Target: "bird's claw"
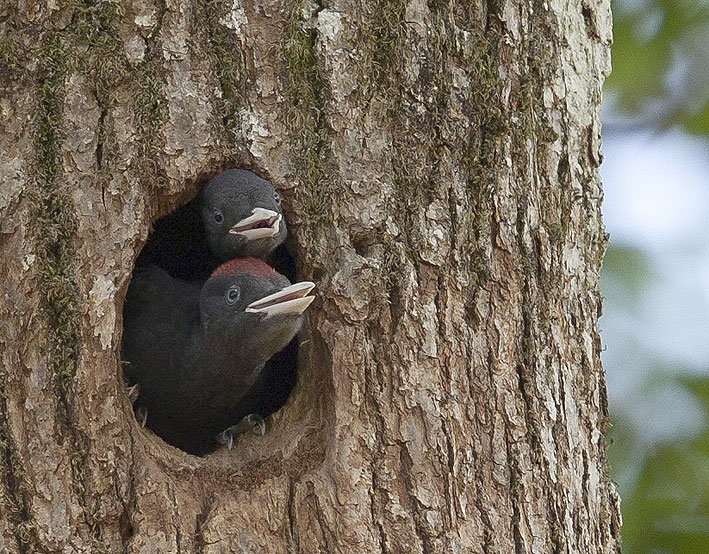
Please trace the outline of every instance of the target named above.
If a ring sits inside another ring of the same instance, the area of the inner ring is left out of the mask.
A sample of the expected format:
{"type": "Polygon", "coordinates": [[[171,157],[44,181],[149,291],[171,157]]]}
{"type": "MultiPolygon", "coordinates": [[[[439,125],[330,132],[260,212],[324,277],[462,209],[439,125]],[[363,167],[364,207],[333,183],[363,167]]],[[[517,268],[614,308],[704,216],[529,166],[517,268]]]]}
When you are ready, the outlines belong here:
{"type": "Polygon", "coordinates": [[[241,423],[245,423],[251,425],[252,432],[258,436],[264,436],[266,432],[266,426],[264,418],[257,414],[249,414],[243,418],[241,423]]]}
{"type": "Polygon", "coordinates": [[[137,383],[128,388],[128,397],[132,405],[133,404],[134,405],[140,393],[140,385],[141,384],[137,383]]]}
{"type": "Polygon", "coordinates": [[[135,412],[136,418],[142,427],[145,427],[147,419],[147,413],[148,415],[147,409],[145,406],[141,406],[137,408],[135,412]]]}
{"type": "Polygon", "coordinates": [[[230,451],[233,447],[234,439],[240,435],[250,430],[250,431],[259,436],[263,436],[266,431],[266,425],[263,417],[257,414],[249,414],[242,419],[239,423],[230,427],[218,434],[216,438],[219,443],[226,446],[230,451]]]}

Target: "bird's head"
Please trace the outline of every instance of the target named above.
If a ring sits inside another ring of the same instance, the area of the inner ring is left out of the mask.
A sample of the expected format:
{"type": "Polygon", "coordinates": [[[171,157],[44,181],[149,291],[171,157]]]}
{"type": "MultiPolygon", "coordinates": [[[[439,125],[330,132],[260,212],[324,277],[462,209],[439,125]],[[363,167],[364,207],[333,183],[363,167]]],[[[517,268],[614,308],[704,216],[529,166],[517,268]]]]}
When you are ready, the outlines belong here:
{"type": "Polygon", "coordinates": [[[303,313],[315,297],[308,295],[315,286],[312,282],[304,281],[292,285],[288,279],[260,260],[253,258],[238,258],[225,263],[217,268],[203,286],[200,295],[200,304],[203,327],[208,339],[232,350],[265,361],[285,346],[299,330],[303,320],[303,313]]]}
{"type": "Polygon", "coordinates": [[[205,187],[202,194],[202,215],[210,246],[215,255],[223,261],[239,257],[251,256],[259,258],[264,258],[286,239],[287,231],[283,217],[280,198],[271,183],[246,170],[228,170],[213,178],[205,187]]]}

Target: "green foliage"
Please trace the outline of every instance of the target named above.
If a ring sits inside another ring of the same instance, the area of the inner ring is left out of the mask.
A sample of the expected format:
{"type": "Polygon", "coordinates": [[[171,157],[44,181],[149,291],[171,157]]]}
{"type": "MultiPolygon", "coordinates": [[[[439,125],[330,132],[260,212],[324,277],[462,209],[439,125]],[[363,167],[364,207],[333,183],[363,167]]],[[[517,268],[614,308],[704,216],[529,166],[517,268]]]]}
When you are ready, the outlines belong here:
{"type": "Polygon", "coordinates": [[[694,133],[709,133],[709,82],[706,69],[709,63],[709,4],[692,0],[648,0],[632,3],[627,0],[613,0],[614,28],[613,71],[606,84],[606,89],[617,97],[621,110],[644,119],[649,118],[651,123],[661,127],[677,124],[694,133]],[[683,82],[669,85],[680,68],[683,82]]]}
{"type": "MultiPolygon", "coordinates": [[[[678,367],[669,367],[673,362],[662,359],[660,352],[641,344],[637,337],[637,326],[642,326],[646,315],[640,307],[650,293],[651,286],[661,278],[655,273],[652,260],[642,251],[636,248],[612,245],[608,250],[603,265],[602,286],[608,305],[621,314],[623,322],[633,322],[634,331],[624,337],[622,332],[615,334],[615,355],[627,361],[640,357],[647,373],[629,401],[637,407],[644,403],[650,410],[668,409],[652,401],[661,391],[669,389],[678,393],[674,398],[688,405],[676,407],[681,415],[694,413],[700,420],[695,422],[683,420],[684,429],[674,431],[674,435],[659,437],[660,433],[650,443],[629,419],[624,406],[611,406],[613,426],[610,432],[609,461],[612,478],[618,482],[623,516],[623,550],[625,554],[666,553],[688,554],[709,552],[709,435],[706,431],[706,416],[709,412],[709,379],[683,377],[678,367]]],[[[617,367],[615,371],[629,371],[617,367]]]]}
{"type": "Polygon", "coordinates": [[[607,250],[603,261],[602,288],[613,303],[631,312],[646,292],[646,288],[653,275],[651,262],[644,252],[636,248],[620,245],[612,245],[607,250]]]}
{"type": "MultiPolygon", "coordinates": [[[[638,473],[634,485],[623,491],[622,502],[624,523],[623,532],[624,552],[629,554],[651,552],[667,552],[680,554],[704,554],[709,551],[709,435],[702,433],[693,438],[681,438],[662,445],[645,456],[633,446],[633,439],[629,429],[621,424],[614,432],[617,442],[611,451],[616,453],[616,460],[611,459],[611,466],[624,463],[617,455],[621,450],[626,456],[625,464],[640,464],[635,468],[638,473]]],[[[705,413],[709,410],[709,380],[705,379],[684,380],[684,385],[702,403],[705,413]]]]}
{"type": "MultiPolygon", "coordinates": [[[[703,554],[709,551],[709,434],[706,427],[706,417],[709,412],[709,378],[684,378],[662,355],[630,335],[620,334],[614,353],[624,361],[649,366],[644,390],[637,391],[637,395],[650,395],[667,386],[686,393],[685,402],[694,402],[704,410],[703,429],[690,436],[684,431],[651,446],[644,441],[632,424],[624,419],[622,406],[611,406],[614,426],[610,434],[609,460],[612,477],[619,482],[623,517],[623,549],[626,554],[662,553],[703,554]]],[[[614,31],[613,72],[605,85],[619,110],[647,127],[664,128],[678,124],[689,132],[699,134],[709,133],[709,21],[709,3],[692,0],[613,0],[614,31]]],[[[650,286],[660,278],[653,270],[653,262],[639,249],[612,245],[604,259],[602,282],[607,308],[620,312],[625,325],[642,326],[650,286]]]]}

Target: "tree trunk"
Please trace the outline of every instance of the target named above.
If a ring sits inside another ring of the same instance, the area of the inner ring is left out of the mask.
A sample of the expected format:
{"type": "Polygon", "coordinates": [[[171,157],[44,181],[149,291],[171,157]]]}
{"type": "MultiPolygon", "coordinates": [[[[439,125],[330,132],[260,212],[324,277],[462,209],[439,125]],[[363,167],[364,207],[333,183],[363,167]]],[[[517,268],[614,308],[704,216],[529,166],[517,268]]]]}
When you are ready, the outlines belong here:
{"type": "Polygon", "coordinates": [[[8,552],[215,552],[284,553],[617,552],[620,521],[617,497],[604,469],[607,406],[597,323],[601,305],[597,276],[606,241],[600,215],[599,108],[602,82],[609,69],[610,2],[519,0],[301,1],[193,0],[71,1],[27,2],[0,8],[0,214],[0,550],[8,552]],[[193,197],[206,178],[227,167],[249,167],[273,180],[283,200],[299,277],[317,282],[317,296],[301,339],[298,384],[286,406],[272,417],[266,437],[242,437],[237,448],[197,458],[171,447],[136,422],[120,373],[121,311],[133,264],[155,220],[193,197]]]}

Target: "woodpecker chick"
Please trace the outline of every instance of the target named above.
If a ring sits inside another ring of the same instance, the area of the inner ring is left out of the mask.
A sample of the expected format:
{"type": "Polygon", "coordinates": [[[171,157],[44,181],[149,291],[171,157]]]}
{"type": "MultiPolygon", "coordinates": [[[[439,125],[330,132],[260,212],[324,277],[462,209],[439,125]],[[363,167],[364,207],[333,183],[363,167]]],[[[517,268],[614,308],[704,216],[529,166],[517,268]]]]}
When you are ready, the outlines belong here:
{"type": "Polygon", "coordinates": [[[287,233],[286,224],[283,217],[280,198],[271,183],[246,170],[228,170],[214,178],[207,184],[202,193],[202,216],[211,250],[220,260],[224,261],[238,257],[255,257],[264,259],[279,245],[285,240],[287,233]]]}
{"type": "Polygon", "coordinates": [[[262,261],[252,258],[232,260],[218,267],[201,288],[173,278],[155,265],[137,271],[130,285],[124,311],[123,359],[129,362],[126,371],[129,381],[140,383],[140,393],[135,407],[147,409],[147,426],[170,443],[192,453],[202,454],[214,447],[218,434],[253,413],[255,384],[259,383],[266,362],[289,343],[302,325],[303,313],[314,298],[308,295],[315,285],[309,281],[293,284],[262,261]]]}

